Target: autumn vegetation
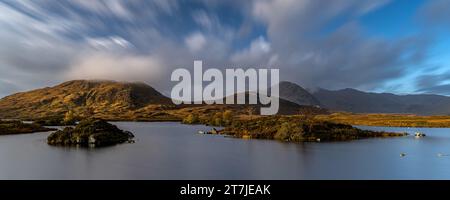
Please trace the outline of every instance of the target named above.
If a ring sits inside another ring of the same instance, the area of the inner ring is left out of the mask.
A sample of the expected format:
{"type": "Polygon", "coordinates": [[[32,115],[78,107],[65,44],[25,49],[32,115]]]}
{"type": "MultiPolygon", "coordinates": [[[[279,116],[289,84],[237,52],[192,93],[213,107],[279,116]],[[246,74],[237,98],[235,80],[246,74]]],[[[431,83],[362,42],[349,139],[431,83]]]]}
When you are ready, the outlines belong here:
{"type": "Polygon", "coordinates": [[[189,114],[183,119],[183,123],[190,124],[205,124],[213,126],[221,126],[225,128],[218,133],[221,134],[241,138],[266,139],[273,139],[292,142],[310,142],[333,141],[342,141],[375,137],[386,137],[405,136],[407,133],[376,132],[358,129],[346,124],[338,123],[316,119],[316,117],[313,113],[303,112],[297,115],[261,116],[251,116],[247,114],[239,115],[234,114],[228,110],[221,112],[217,112],[206,117],[193,114],[189,114]]]}
{"type": "Polygon", "coordinates": [[[353,125],[378,126],[397,127],[450,127],[450,116],[422,116],[409,114],[365,114],[343,113],[334,113],[327,115],[319,115],[315,116],[316,119],[329,121],[337,123],[341,123],[353,125]]]}
{"type": "Polygon", "coordinates": [[[113,145],[123,143],[131,140],[134,136],[131,132],[120,130],[118,127],[103,120],[93,119],[87,119],[89,120],[84,120],[74,127],[67,127],[62,130],[57,131],[48,136],[47,143],[51,145],[62,145],[69,146],[73,145],[88,146],[92,146],[96,147],[113,145]]]}
{"type": "Polygon", "coordinates": [[[24,123],[20,121],[4,121],[0,120],[0,135],[20,134],[26,133],[43,132],[55,130],[51,128],[47,128],[35,123],[24,123]]]}

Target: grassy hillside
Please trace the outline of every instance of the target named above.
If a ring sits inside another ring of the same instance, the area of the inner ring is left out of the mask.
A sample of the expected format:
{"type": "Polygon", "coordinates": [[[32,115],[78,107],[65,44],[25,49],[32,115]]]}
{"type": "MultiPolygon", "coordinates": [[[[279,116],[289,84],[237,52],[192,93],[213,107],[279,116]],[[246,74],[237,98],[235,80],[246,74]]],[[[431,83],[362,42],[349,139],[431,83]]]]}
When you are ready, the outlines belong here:
{"type": "Polygon", "coordinates": [[[63,83],[54,87],[49,87],[32,91],[19,93],[8,96],[0,100],[0,118],[9,118],[32,119],[57,116],[59,117],[63,116],[70,111],[75,116],[86,117],[90,116],[121,115],[127,112],[140,109],[150,105],[165,105],[170,103],[170,100],[151,87],[142,83],[125,83],[110,81],[94,81],[78,80],[63,83]]]}

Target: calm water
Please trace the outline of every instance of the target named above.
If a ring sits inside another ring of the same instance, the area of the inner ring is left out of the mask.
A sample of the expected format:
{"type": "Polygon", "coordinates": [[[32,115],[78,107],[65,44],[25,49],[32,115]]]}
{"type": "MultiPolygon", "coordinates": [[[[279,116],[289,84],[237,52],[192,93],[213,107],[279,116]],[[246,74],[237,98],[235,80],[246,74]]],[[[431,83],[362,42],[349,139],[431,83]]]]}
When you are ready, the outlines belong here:
{"type": "Polygon", "coordinates": [[[384,139],[367,139],[348,142],[314,143],[297,144],[266,140],[244,140],[211,135],[197,135],[197,130],[209,130],[203,126],[191,126],[172,123],[117,122],[118,127],[134,132],[136,139],[136,143],[96,149],[53,147],[46,144],[45,140],[49,133],[41,133],[5,136],[0,136],[0,179],[450,179],[450,157],[442,154],[450,154],[450,129],[417,129],[373,127],[369,129],[392,131],[407,131],[412,133],[419,130],[427,134],[426,138],[416,139],[412,136],[384,139]],[[402,152],[406,153],[406,157],[399,157],[402,152]]]}

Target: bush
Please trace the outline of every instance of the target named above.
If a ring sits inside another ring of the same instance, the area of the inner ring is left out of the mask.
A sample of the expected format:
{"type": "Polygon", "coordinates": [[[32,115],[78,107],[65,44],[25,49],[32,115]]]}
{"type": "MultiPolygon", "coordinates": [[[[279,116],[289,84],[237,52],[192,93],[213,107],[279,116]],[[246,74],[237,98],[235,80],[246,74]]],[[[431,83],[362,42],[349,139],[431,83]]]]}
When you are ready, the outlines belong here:
{"type": "Polygon", "coordinates": [[[288,140],[290,136],[289,130],[290,128],[290,124],[288,122],[284,122],[280,127],[274,136],[274,139],[281,140],[288,140]]]}
{"type": "Polygon", "coordinates": [[[227,110],[223,113],[222,120],[224,124],[224,125],[228,125],[232,123],[233,114],[232,111],[228,110],[227,110]]]}
{"type": "Polygon", "coordinates": [[[199,122],[198,116],[194,114],[190,114],[185,118],[184,118],[182,122],[186,124],[194,124],[199,122]]]}
{"type": "Polygon", "coordinates": [[[70,110],[71,111],[66,112],[65,117],[64,115],[63,123],[68,125],[75,124],[76,122],[76,118],[74,112],[70,110]]]}

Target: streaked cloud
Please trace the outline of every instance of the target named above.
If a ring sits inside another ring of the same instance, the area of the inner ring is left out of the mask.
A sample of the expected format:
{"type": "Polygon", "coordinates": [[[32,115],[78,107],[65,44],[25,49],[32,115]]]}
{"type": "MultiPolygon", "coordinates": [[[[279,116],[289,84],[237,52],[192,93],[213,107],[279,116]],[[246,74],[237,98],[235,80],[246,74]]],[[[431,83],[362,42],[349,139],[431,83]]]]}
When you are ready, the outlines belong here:
{"type": "MultiPolygon", "coordinates": [[[[425,68],[430,61],[429,50],[437,43],[442,32],[429,32],[428,27],[440,27],[447,22],[446,1],[439,0],[426,2],[417,7],[417,17],[406,20],[416,20],[422,22],[419,31],[394,38],[387,38],[366,32],[363,18],[384,9],[398,1],[346,0],[329,1],[313,0],[206,1],[202,0],[187,1],[167,0],[144,1],[132,0],[63,0],[59,1],[3,0],[0,4],[0,66],[1,94],[39,87],[74,78],[108,78],[120,80],[145,80],[163,91],[168,89],[170,73],[174,68],[191,67],[193,59],[203,59],[205,66],[222,67],[279,67],[283,80],[289,80],[308,87],[321,87],[335,89],[346,87],[379,91],[392,81],[408,77],[412,83],[420,82],[420,77],[427,75],[425,68]],[[422,69],[423,73],[410,74],[417,69],[422,69]]],[[[409,92],[421,91],[419,87],[432,87],[444,84],[446,80],[428,85],[416,84],[409,92]]],[[[382,15],[374,14],[380,20],[385,20],[382,15]]]]}

